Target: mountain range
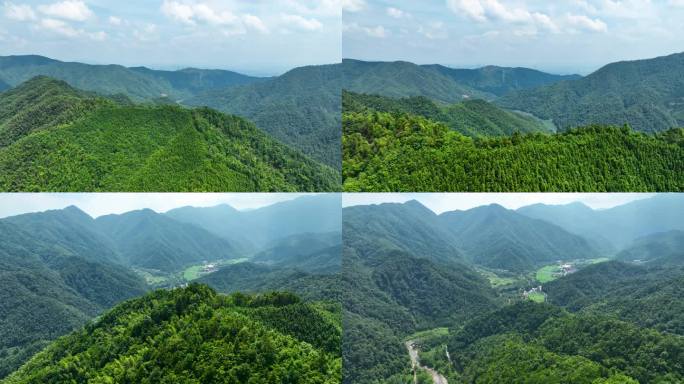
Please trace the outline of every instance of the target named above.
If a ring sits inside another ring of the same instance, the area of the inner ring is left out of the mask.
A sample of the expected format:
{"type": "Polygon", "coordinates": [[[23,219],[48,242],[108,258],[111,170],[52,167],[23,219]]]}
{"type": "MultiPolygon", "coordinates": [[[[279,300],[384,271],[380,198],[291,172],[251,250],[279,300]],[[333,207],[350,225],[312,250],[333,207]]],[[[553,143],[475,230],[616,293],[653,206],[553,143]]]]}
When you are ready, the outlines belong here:
{"type": "Polygon", "coordinates": [[[175,71],[154,70],[144,67],[129,68],[118,65],[93,65],[81,63],[64,62],[36,55],[24,56],[0,56],[0,92],[3,88],[15,87],[37,76],[45,76],[64,81],[74,88],[97,93],[102,96],[124,95],[137,103],[146,102],[183,105],[197,107],[206,106],[243,117],[255,123],[257,127],[280,141],[335,169],[340,168],[339,133],[340,113],[339,92],[341,85],[338,65],[299,67],[280,76],[265,78],[253,77],[230,71],[223,70],[188,68],[175,71]]]}
{"type": "Polygon", "coordinates": [[[451,382],[474,382],[477,376],[488,382],[509,382],[515,377],[577,377],[575,382],[592,383],[601,378],[617,383],[658,382],[659,378],[684,378],[674,355],[660,354],[669,345],[683,345],[681,323],[681,266],[684,260],[679,243],[683,199],[678,195],[660,194],[599,211],[578,203],[562,206],[534,205],[511,210],[495,204],[437,214],[416,201],[344,207],[343,299],[345,325],[343,343],[344,383],[412,380],[411,362],[406,347],[415,346],[422,366],[430,367],[451,382]],[[541,266],[555,266],[562,262],[578,266],[579,271],[541,284],[535,275],[541,266]],[[653,349],[612,349],[602,342],[613,343],[626,338],[657,341],[653,349]],[[521,292],[542,286],[546,304],[531,303],[521,292]],[[558,332],[584,335],[580,349],[566,345],[558,332]],[[630,361],[631,365],[619,365],[605,356],[614,356],[630,361]],[[583,211],[583,220],[574,220],[568,211],[583,211]],[[629,259],[630,263],[606,260],[610,258],[629,259]],[[660,368],[645,368],[657,360],[660,368]],[[592,221],[591,229],[577,230],[592,221]],[[528,365],[530,358],[539,364],[528,365]]]}
{"type": "MultiPolygon", "coordinates": [[[[0,219],[0,237],[4,246],[0,254],[0,279],[3,284],[0,327],[0,377],[6,376],[55,339],[76,329],[124,300],[140,296],[152,288],[172,288],[185,285],[191,281],[204,281],[224,293],[240,291],[257,294],[269,291],[297,292],[308,302],[315,300],[339,301],[338,276],[341,266],[341,196],[309,195],[251,210],[239,211],[227,205],[210,208],[186,208],[161,214],[147,209],[93,218],[75,206],[42,212],[30,213],[0,219]],[[196,221],[206,212],[212,212],[228,222],[241,223],[239,233],[224,232],[220,235],[206,229],[213,224],[211,220],[198,224],[175,219],[173,215],[196,213],[196,221]],[[291,223],[297,212],[309,220],[299,226],[291,223]],[[200,271],[188,276],[187,270],[200,271]],[[251,236],[261,231],[265,233],[260,236],[251,236]]],[[[113,316],[137,316],[133,307],[115,308],[113,316]]],[[[141,303],[153,300],[142,298],[141,303]]]]}
{"type": "Polygon", "coordinates": [[[74,89],[64,82],[45,77],[36,77],[0,95],[0,189],[8,191],[209,191],[329,191],[338,189],[336,170],[312,160],[301,153],[273,139],[242,118],[224,114],[205,108],[189,109],[178,106],[156,105],[135,105],[125,98],[105,98],[74,89]]]}

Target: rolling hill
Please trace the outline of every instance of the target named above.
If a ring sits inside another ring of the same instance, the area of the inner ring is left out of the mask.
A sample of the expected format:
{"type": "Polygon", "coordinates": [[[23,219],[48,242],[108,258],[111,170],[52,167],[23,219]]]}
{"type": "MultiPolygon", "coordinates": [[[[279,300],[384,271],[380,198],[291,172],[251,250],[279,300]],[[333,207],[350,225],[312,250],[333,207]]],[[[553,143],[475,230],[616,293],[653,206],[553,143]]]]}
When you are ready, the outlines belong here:
{"type": "Polygon", "coordinates": [[[275,293],[258,296],[235,295],[222,297],[206,286],[193,284],[186,288],[166,291],[161,290],[117,306],[86,327],[54,342],[6,380],[7,384],[98,380],[108,382],[131,381],[141,383],[166,382],[213,382],[224,381],[245,382],[248,378],[273,382],[305,382],[332,383],[341,381],[340,337],[341,329],[339,314],[322,305],[301,303],[293,294],[275,293]]]}
{"type": "Polygon", "coordinates": [[[628,124],[637,131],[648,132],[657,132],[684,125],[684,81],[681,75],[684,70],[684,53],[677,53],[672,55],[643,60],[618,62],[610,64],[583,78],[527,90],[516,91],[502,97],[496,102],[505,107],[525,111],[544,119],[552,119],[559,128],[565,130],[569,128],[593,124],[623,125],[628,124]]]}
{"type": "Polygon", "coordinates": [[[338,189],[337,172],[268,137],[246,120],[207,109],[190,110],[175,106],[122,105],[111,101],[85,96],[62,82],[38,77],[10,91],[0,94],[0,111],[7,111],[4,121],[0,120],[0,132],[9,132],[0,151],[0,189],[7,191],[158,191],[326,191],[338,189]],[[30,102],[37,94],[50,95],[35,105],[30,102]],[[29,108],[23,118],[17,99],[29,108]],[[47,118],[34,118],[36,112],[57,117],[47,118]],[[19,116],[21,123],[16,121],[8,116],[19,116]]]}
{"type": "Polygon", "coordinates": [[[272,244],[268,245],[266,249],[254,255],[250,261],[274,266],[296,268],[309,272],[327,272],[332,273],[339,272],[341,265],[341,256],[342,237],[341,232],[331,232],[318,234],[310,233],[297,234],[276,241],[272,244]]]}
{"type": "Polygon", "coordinates": [[[448,127],[453,130],[469,136],[506,136],[517,132],[521,133],[532,132],[554,132],[554,127],[531,116],[504,110],[484,100],[467,100],[454,104],[443,106],[423,96],[416,96],[408,98],[394,99],[383,96],[356,94],[344,91],[342,96],[344,113],[362,113],[372,111],[410,114],[424,117],[431,120],[443,123],[448,127]]]}
{"type": "Polygon", "coordinates": [[[618,253],[615,258],[619,260],[630,261],[636,261],[658,266],[673,265],[684,266],[684,231],[678,230],[672,230],[672,231],[657,233],[642,237],[633,242],[630,246],[618,253]]]}
{"type": "Polygon", "coordinates": [[[217,89],[201,93],[190,99],[184,101],[184,105],[207,106],[215,109],[247,118],[258,127],[280,141],[335,169],[339,169],[341,161],[339,145],[340,139],[340,103],[341,77],[339,65],[321,65],[296,68],[278,77],[241,86],[217,89]]]}

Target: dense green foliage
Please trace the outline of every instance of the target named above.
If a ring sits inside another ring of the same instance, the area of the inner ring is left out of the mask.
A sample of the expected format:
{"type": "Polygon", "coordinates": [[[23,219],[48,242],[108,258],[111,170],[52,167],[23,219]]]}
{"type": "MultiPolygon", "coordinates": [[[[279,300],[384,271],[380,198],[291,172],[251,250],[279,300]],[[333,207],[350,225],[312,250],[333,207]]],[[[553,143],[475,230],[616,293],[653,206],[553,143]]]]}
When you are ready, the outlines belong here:
{"type": "Polygon", "coordinates": [[[442,106],[424,96],[416,96],[408,98],[398,99],[375,95],[364,95],[351,93],[345,91],[342,96],[344,113],[359,113],[371,111],[412,114],[424,117],[433,121],[444,123],[448,128],[469,136],[493,136],[509,135],[515,132],[544,132],[553,131],[553,127],[531,116],[507,111],[483,100],[468,100],[446,106],[442,106]]]}
{"type": "Polygon", "coordinates": [[[581,79],[566,81],[536,89],[524,90],[507,94],[498,101],[501,106],[525,111],[545,119],[552,119],[559,128],[564,129],[591,124],[629,125],[640,131],[647,132],[662,131],[678,126],[684,125],[684,91],[684,79],[681,74],[684,70],[684,52],[672,55],[645,60],[612,63],[581,79]]]}
{"type": "Polygon", "coordinates": [[[125,94],[139,101],[155,99],[163,95],[175,98],[189,97],[198,92],[216,88],[221,88],[261,81],[263,79],[242,75],[231,71],[213,70],[204,70],[189,68],[176,71],[168,71],[152,70],[144,67],[128,68],[117,65],[91,65],[79,63],[69,63],[33,55],[27,56],[8,56],[0,57],[0,78],[12,86],[16,86],[36,76],[47,76],[65,81],[76,88],[97,92],[104,95],[125,94]]]}
{"type": "Polygon", "coordinates": [[[341,245],[342,239],[341,232],[332,232],[319,234],[307,233],[294,235],[277,241],[252,257],[251,261],[275,266],[297,268],[308,272],[329,273],[338,273],[341,266],[341,245]]]}
{"type": "Polygon", "coordinates": [[[628,128],[597,126],[576,129],[560,134],[550,135],[538,133],[499,138],[470,138],[453,131],[443,124],[412,115],[373,112],[365,113],[343,113],[343,189],[348,192],[365,191],[656,191],[679,191],[684,189],[684,129],[675,129],[653,136],[633,132],[628,128]]]}
{"type": "Polygon", "coordinates": [[[173,382],[196,383],[242,383],[246,382],[335,383],[341,380],[341,363],[339,347],[340,333],[339,314],[330,313],[324,306],[300,303],[296,296],[276,293],[252,297],[241,294],[222,297],[204,285],[192,285],[186,288],[154,292],[142,298],[126,302],[116,307],[88,326],[56,341],[7,379],[6,383],[52,383],[79,382],[122,383],[126,382],[147,383],[173,382]]]}
{"type": "MultiPolygon", "coordinates": [[[[76,112],[86,115],[67,124],[41,129],[45,124],[50,125],[55,123],[41,119],[23,119],[36,126],[21,125],[20,134],[31,133],[0,149],[0,189],[7,191],[282,191],[328,191],[339,189],[337,172],[316,162],[270,138],[248,122],[238,117],[226,115],[205,108],[190,110],[175,106],[123,106],[104,104],[86,112],[77,100],[77,106],[71,109],[59,104],[58,110],[67,110],[66,115],[71,116],[76,112]]],[[[65,95],[61,100],[73,100],[75,91],[63,83],[41,79],[38,83],[32,82],[17,90],[28,94],[27,101],[37,88],[44,89],[47,84],[52,94],[65,95]]],[[[18,95],[12,92],[0,94],[0,104],[12,110],[18,95]]]]}
{"type": "Polygon", "coordinates": [[[278,77],[241,86],[213,90],[202,93],[184,102],[189,105],[197,105],[208,106],[221,111],[245,117],[252,121],[261,129],[281,141],[326,164],[339,171],[341,165],[340,142],[340,104],[341,76],[339,64],[296,68],[278,77]]]}
{"type": "Polygon", "coordinates": [[[105,261],[112,254],[95,235],[82,232],[72,236],[64,234],[78,226],[77,220],[58,220],[51,214],[45,219],[54,222],[53,228],[44,227],[45,231],[34,231],[39,225],[24,225],[25,217],[16,217],[16,220],[4,219],[0,221],[0,241],[3,245],[0,251],[0,321],[0,379],[17,368],[33,354],[44,347],[47,342],[80,326],[93,316],[122,300],[142,294],[146,289],[144,282],[130,271],[105,261]]]}

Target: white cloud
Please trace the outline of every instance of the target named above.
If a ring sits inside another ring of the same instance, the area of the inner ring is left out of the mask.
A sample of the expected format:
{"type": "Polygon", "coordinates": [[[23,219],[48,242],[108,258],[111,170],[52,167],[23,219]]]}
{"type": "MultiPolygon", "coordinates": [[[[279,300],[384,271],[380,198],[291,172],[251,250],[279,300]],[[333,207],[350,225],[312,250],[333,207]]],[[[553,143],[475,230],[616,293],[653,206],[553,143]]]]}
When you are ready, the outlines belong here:
{"type": "Polygon", "coordinates": [[[245,14],[242,19],[245,25],[250,28],[255,30],[263,34],[268,34],[269,30],[260,18],[254,15],[245,14]]]}
{"type": "Polygon", "coordinates": [[[133,36],[140,42],[148,42],[155,41],[159,40],[158,29],[155,24],[148,24],[143,27],[139,29],[135,29],[133,32],[133,36]]]}
{"type": "Polygon", "coordinates": [[[11,2],[4,2],[4,13],[6,17],[13,20],[22,21],[36,20],[36,15],[34,11],[31,6],[22,4],[15,4],[11,2]]]}
{"type": "Polygon", "coordinates": [[[112,16],[111,15],[108,19],[109,24],[116,26],[118,26],[122,24],[122,20],[118,17],[112,16]]]}
{"type": "Polygon", "coordinates": [[[425,25],[419,25],[418,32],[427,38],[432,40],[441,39],[447,39],[448,35],[443,22],[432,22],[425,25]]]}
{"type": "Polygon", "coordinates": [[[366,5],[365,0],[340,0],[342,10],[346,12],[358,12],[364,9],[366,5]]]}
{"type": "Polygon", "coordinates": [[[344,0],[309,0],[314,4],[305,4],[305,2],[298,0],[281,0],[282,4],[299,14],[303,14],[322,17],[335,16],[339,16],[344,6],[344,0]]]}
{"type": "Polygon", "coordinates": [[[39,27],[56,33],[62,36],[69,37],[74,37],[78,36],[81,32],[75,29],[65,22],[57,19],[46,18],[39,21],[39,27]]]}
{"type": "Polygon", "coordinates": [[[370,27],[362,26],[356,23],[349,24],[345,24],[343,27],[344,30],[349,31],[353,31],[360,32],[370,37],[379,38],[383,38],[387,37],[389,33],[384,27],[379,25],[374,27],[370,27]]]}
{"type": "Polygon", "coordinates": [[[487,20],[484,7],[479,0],[447,0],[447,4],[450,10],[456,14],[460,14],[463,12],[468,16],[474,20],[483,22],[487,20]]]}
{"type": "Polygon", "coordinates": [[[320,30],[323,26],[321,22],[314,18],[308,19],[299,15],[285,14],[281,16],[281,17],[284,22],[288,24],[288,26],[293,26],[299,29],[310,31],[320,30]]]}
{"type": "Polygon", "coordinates": [[[607,24],[598,18],[592,19],[587,16],[583,15],[579,15],[567,14],[566,18],[568,25],[574,28],[596,32],[606,32],[608,28],[607,24]]]}
{"type": "Polygon", "coordinates": [[[391,7],[386,8],[386,13],[391,17],[398,19],[403,18],[408,16],[409,15],[405,12],[397,8],[391,7]]]}
{"type": "MultiPolygon", "coordinates": [[[[546,29],[556,33],[559,29],[555,22],[546,14],[539,12],[531,12],[526,9],[522,8],[507,7],[498,0],[447,0],[447,4],[450,10],[459,15],[464,14],[477,22],[500,21],[517,24],[525,24],[546,29]]],[[[525,28],[525,30],[531,30],[531,28],[525,28]]]]}
{"type": "Polygon", "coordinates": [[[88,38],[89,36],[92,40],[99,41],[103,41],[107,39],[108,37],[107,33],[103,31],[99,31],[97,32],[93,32],[88,34],[88,38]]]}
{"type": "Polygon", "coordinates": [[[38,7],[39,11],[44,14],[52,17],[57,18],[75,21],[84,21],[93,16],[93,13],[83,1],[76,1],[68,0],[66,1],[58,2],[47,5],[42,5],[38,7]]]}

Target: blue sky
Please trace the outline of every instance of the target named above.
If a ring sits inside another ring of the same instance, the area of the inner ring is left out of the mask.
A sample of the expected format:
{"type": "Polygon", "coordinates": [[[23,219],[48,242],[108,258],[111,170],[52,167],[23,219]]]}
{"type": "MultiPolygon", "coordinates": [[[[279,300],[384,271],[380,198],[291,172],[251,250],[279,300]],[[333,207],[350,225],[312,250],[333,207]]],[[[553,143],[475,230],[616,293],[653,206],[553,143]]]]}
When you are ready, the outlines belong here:
{"type": "Polygon", "coordinates": [[[610,62],[653,57],[684,51],[684,0],[420,0],[347,0],[343,16],[343,57],[382,61],[405,60],[421,64],[439,63],[455,67],[474,67],[486,65],[525,66],[557,73],[575,73],[586,74],[610,62]]]}
{"type": "Polygon", "coordinates": [[[339,0],[147,0],[133,1],[111,0],[0,0],[0,55],[21,54],[39,54],[62,60],[101,64],[144,65],[155,68],[174,69],[190,66],[205,68],[231,69],[252,74],[270,75],[278,74],[297,66],[339,62],[341,55],[341,8],[339,0]]]}

